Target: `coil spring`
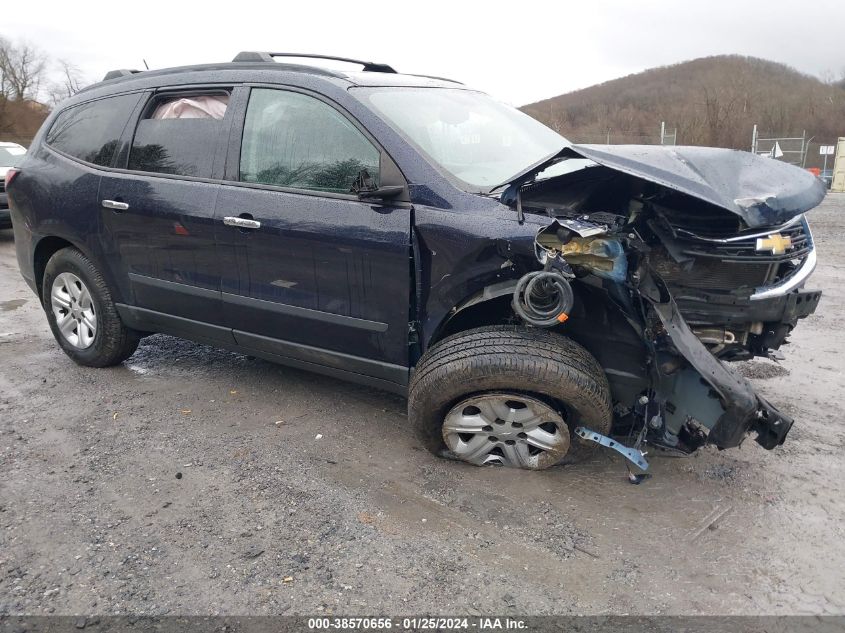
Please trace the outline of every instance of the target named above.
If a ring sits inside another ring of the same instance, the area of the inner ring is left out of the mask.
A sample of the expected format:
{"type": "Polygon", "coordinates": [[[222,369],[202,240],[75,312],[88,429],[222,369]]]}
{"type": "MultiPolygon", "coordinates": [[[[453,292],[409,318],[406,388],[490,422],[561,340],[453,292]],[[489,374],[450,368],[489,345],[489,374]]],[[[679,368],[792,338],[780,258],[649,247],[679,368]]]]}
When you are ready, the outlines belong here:
{"type": "Polygon", "coordinates": [[[526,323],[538,327],[551,327],[565,322],[574,303],[574,294],[569,283],[564,275],[554,270],[531,271],[520,278],[514,291],[512,303],[513,309],[526,323]]]}

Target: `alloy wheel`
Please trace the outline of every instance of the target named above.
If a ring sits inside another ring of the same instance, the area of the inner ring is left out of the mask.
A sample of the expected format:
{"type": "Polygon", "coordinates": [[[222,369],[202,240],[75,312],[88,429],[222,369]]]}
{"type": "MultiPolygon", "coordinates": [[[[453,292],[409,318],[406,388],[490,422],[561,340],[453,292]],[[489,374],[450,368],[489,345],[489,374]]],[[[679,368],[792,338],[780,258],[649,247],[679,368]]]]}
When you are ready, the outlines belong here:
{"type": "Polygon", "coordinates": [[[79,349],[86,349],[93,344],[97,330],[97,319],[90,291],[78,276],[69,272],[65,272],[58,275],[53,282],[51,290],[51,307],[56,320],[57,326],[63,338],[72,346],[79,349]]]}

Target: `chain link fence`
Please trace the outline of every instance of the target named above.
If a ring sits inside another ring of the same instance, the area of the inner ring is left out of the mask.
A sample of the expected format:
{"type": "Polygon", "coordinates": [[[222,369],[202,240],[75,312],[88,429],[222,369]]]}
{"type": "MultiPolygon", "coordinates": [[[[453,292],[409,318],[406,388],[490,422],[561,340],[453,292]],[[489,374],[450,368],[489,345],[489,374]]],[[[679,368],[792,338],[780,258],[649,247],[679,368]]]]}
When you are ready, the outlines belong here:
{"type": "Polygon", "coordinates": [[[634,144],[657,145],[661,144],[661,138],[659,130],[653,134],[644,134],[635,132],[619,131],[610,130],[604,133],[569,134],[562,132],[565,137],[573,143],[582,144],[605,144],[609,145],[630,144],[634,144]]]}

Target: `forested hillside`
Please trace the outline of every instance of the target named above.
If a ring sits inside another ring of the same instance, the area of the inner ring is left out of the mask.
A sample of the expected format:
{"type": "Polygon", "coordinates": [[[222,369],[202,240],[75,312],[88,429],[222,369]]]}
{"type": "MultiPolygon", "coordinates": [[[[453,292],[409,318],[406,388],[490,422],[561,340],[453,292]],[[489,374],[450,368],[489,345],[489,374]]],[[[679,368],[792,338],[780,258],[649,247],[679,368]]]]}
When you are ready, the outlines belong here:
{"type": "Polygon", "coordinates": [[[665,121],[668,129],[677,129],[677,144],[704,145],[749,149],[755,122],[762,134],[776,136],[799,136],[806,130],[807,137],[814,137],[808,165],[818,142],[833,143],[838,136],[845,136],[845,82],[827,83],[784,65],[760,59],[737,56],[719,56],[698,59],[670,66],[660,67],[524,106],[523,110],[576,142],[604,143],[609,137],[611,143],[659,143],[661,121],[665,121]]]}

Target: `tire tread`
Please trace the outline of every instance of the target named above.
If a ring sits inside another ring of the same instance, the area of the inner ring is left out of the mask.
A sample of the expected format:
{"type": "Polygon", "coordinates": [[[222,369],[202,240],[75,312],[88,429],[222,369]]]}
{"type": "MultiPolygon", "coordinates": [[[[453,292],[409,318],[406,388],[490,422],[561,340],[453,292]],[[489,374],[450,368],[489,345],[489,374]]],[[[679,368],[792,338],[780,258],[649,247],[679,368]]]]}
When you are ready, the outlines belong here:
{"type": "MultiPolygon", "coordinates": [[[[572,409],[594,430],[605,434],[609,432],[612,420],[612,407],[608,382],[603,370],[596,359],[578,343],[556,333],[518,326],[498,325],[469,330],[447,337],[430,348],[418,363],[411,380],[408,403],[409,417],[420,439],[430,451],[440,454],[446,449],[439,432],[443,417],[454,403],[472,393],[500,389],[521,391],[543,396],[572,409]]],[[[575,437],[570,451],[563,464],[581,460],[595,445],[575,437]]]]}

